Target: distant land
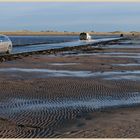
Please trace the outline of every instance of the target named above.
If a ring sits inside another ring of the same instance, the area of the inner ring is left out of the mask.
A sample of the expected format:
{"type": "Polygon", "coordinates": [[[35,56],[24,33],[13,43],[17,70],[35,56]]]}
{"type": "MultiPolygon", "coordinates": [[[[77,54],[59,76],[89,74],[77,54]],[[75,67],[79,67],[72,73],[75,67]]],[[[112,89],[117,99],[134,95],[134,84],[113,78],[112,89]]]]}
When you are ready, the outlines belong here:
{"type": "MultiPolygon", "coordinates": [[[[71,32],[63,31],[65,32],[50,31],[42,31],[36,32],[32,31],[28,31],[24,30],[26,31],[9,31],[1,32],[0,30],[0,34],[2,34],[12,36],[48,36],[52,35],[52,36],[54,35],[55,36],[59,35],[57,36],[63,35],[61,36],[66,35],[70,35],[70,36],[74,35],[78,35],[81,33],[79,32],[71,32]]],[[[97,32],[91,31],[93,32],[87,32],[91,35],[121,35],[119,34],[129,35],[133,34],[138,35],[140,34],[140,32],[133,31],[129,32],[116,31],[112,32],[97,32]]]]}

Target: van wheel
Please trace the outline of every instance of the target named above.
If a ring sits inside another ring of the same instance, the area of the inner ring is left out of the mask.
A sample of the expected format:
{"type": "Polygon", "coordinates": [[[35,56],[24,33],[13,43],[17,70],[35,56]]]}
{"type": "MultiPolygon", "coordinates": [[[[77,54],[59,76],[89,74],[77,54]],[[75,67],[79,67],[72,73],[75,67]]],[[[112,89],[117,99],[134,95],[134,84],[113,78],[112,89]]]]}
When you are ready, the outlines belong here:
{"type": "Polygon", "coordinates": [[[10,54],[9,49],[6,53],[6,54],[10,54]]]}
{"type": "Polygon", "coordinates": [[[6,53],[6,54],[10,54],[11,52],[11,44],[8,48],[7,52],[6,53]]]}

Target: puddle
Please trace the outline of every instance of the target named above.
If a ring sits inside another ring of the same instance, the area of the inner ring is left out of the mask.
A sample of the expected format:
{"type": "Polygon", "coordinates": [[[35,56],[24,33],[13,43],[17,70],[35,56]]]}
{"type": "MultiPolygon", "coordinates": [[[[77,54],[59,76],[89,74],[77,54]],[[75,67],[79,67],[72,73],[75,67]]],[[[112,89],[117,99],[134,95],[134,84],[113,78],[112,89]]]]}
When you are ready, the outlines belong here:
{"type": "Polygon", "coordinates": [[[140,64],[138,63],[129,63],[125,64],[111,64],[114,66],[140,66],[140,64]]]}
{"type": "Polygon", "coordinates": [[[103,46],[103,48],[140,48],[140,40],[129,40],[121,42],[119,44],[113,45],[103,46]]]}
{"type": "Polygon", "coordinates": [[[110,80],[125,80],[136,81],[140,81],[140,75],[119,75],[115,76],[106,78],[103,79],[110,80]]]}
{"type": "Polygon", "coordinates": [[[131,56],[140,56],[140,53],[135,53],[121,52],[100,52],[95,54],[108,55],[113,55],[111,56],[117,55],[115,57],[119,55],[120,56],[121,55],[122,56],[126,55],[131,56]]]}
{"type": "Polygon", "coordinates": [[[118,71],[104,72],[103,73],[99,75],[99,73],[97,74],[96,72],[96,76],[97,76],[106,80],[125,80],[136,81],[140,81],[140,70],[136,70],[138,71],[118,71]]]}
{"type": "Polygon", "coordinates": [[[100,55],[104,57],[104,56],[109,57],[115,57],[128,58],[133,58],[136,59],[134,58],[139,59],[140,57],[140,53],[129,53],[125,52],[127,53],[123,52],[109,52],[107,53],[97,53],[97,55],[100,55]]]}
{"type": "Polygon", "coordinates": [[[38,111],[51,109],[53,111],[61,109],[71,108],[72,109],[79,109],[86,108],[95,110],[98,109],[111,107],[122,106],[137,104],[139,104],[140,102],[140,93],[138,92],[133,92],[135,93],[130,93],[122,95],[123,96],[117,95],[108,96],[94,97],[88,97],[86,100],[84,99],[79,100],[73,99],[74,100],[70,99],[66,98],[66,99],[49,100],[45,99],[45,100],[34,99],[29,100],[23,99],[14,98],[10,99],[9,98],[10,102],[1,103],[0,106],[0,110],[3,110],[3,113],[10,112],[13,114],[17,112],[25,111],[35,111],[40,110],[38,111]],[[2,109],[5,108],[5,110],[2,109]]]}
{"type": "Polygon", "coordinates": [[[102,48],[112,48],[110,49],[117,48],[140,48],[140,44],[122,44],[120,45],[114,45],[102,46],[102,48]]]}
{"type": "Polygon", "coordinates": [[[125,54],[130,55],[140,55],[140,53],[134,53],[122,52],[106,52],[102,53],[98,53],[98,54],[102,54],[113,55],[127,55],[125,54]]]}
{"type": "Polygon", "coordinates": [[[86,53],[82,52],[64,52],[62,53],[61,53],[54,55],[51,56],[60,56],[62,57],[63,55],[63,57],[72,56],[87,56],[98,55],[98,53],[94,53],[88,52],[90,53],[84,52],[86,53]]]}
{"type": "Polygon", "coordinates": [[[2,68],[4,69],[0,69],[0,72],[18,72],[33,73],[47,73],[46,77],[47,76],[60,77],[66,77],[64,76],[69,77],[88,77],[93,76],[93,72],[92,74],[91,71],[74,71],[62,70],[58,70],[42,69],[32,69],[16,68],[2,68]]]}
{"type": "Polygon", "coordinates": [[[49,63],[49,65],[60,66],[75,65],[78,65],[80,63],[49,63]]]}
{"type": "Polygon", "coordinates": [[[127,43],[129,44],[125,43],[120,44],[112,45],[102,46],[102,48],[112,48],[110,49],[115,48],[140,48],[140,44],[133,44],[129,43],[131,44],[127,43]]]}
{"type": "MultiPolygon", "coordinates": [[[[97,53],[91,52],[86,53],[88,52],[64,52],[56,55],[56,56],[66,56],[64,57],[71,56],[91,56],[106,57],[116,57],[131,58],[140,58],[140,53],[134,53],[120,52],[95,52],[97,53]]],[[[51,55],[54,56],[55,56],[55,55],[51,55]]]]}
{"type": "Polygon", "coordinates": [[[122,56],[109,56],[112,57],[117,57],[126,58],[130,58],[139,59],[140,58],[140,54],[139,56],[133,55],[135,56],[124,55],[122,56]]]}
{"type": "MultiPolygon", "coordinates": [[[[2,69],[1,67],[0,72],[6,73],[5,72],[17,73],[15,72],[31,73],[41,73],[43,74],[42,77],[40,76],[42,75],[35,74],[34,77],[38,77],[39,76],[40,78],[52,77],[82,77],[80,78],[89,77],[95,77],[107,79],[109,80],[114,79],[119,79],[124,77],[124,79],[129,80],[127,79],[132,80],[137,80],[140,78],[140,70],[130,71],[115,71],[99,72],[83,71],[74,71],[62,70],[58,70],[42,69],[33,69],[17,68],[4,68],[2,69]],[[133,76],[133,78],[131,77],[129,76],[133,76]]],[[[17,74],[18,76],[18,73],[17,74]]]]}

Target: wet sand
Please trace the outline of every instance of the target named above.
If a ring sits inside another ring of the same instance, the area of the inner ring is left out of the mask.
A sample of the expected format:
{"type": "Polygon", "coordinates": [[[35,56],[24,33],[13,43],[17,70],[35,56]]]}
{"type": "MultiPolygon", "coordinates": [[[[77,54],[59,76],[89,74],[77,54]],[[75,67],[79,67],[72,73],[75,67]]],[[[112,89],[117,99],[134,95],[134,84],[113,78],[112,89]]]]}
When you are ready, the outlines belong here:
{"type": "Polygon", "coordinates": [[[140,55],[140,47],[135,48],[131,47],[131,49],[126,47],[121,49],[119,44],[117,48],[110,48],[106,46],[101,49],[95,49],[91,46],[86,49],[73,50],[72,52],[59,52],[54,55],[38,54],[40,55],[33,55],[10,61],[0,63],[0,92],[1,90],[0,99],[0,137],[5,138],[29,138],[27,137],[35,138],[56,137],[65,138],[69,137],[92,138],[98,137],[102,138],[109,137],[130,137],[135,138],[140,137],[140,113],[139,109],[140,99],[140,55]]]}
{"type": "Polygon", "coordinates": [[[140,112],[139,107],[132,107],[130,108],[122,108],[109,110],[94,112],[96,113],[85,113],[82,118],[81,116],[77,118],[77,119],[73,121],[69,121],[68,125],[63,129],[57,132],[61,134],[59,137],[74,138],[139,138],[140,136],[140,128],[139,130],[140,122],[140,112]]]}

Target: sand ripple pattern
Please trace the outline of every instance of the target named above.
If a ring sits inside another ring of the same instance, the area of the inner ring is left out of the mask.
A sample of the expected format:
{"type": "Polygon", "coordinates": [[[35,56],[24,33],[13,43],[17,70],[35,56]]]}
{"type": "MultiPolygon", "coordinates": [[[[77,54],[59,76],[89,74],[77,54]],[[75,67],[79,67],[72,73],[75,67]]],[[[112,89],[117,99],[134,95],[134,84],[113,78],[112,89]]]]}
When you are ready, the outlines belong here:
{"type": "Polygon", "coordinates": [[[81,78],[77,79],[69,78],[48,78],[50,79],[31,81],[25,81],[21,82],[15,81],[6,81],[0,82],[0,92],[1,90],[0,99],[0,120],[3,122],[0,126],[0,137],[26,138],[33,137],[31,138],[53,137],[57,137],[56,131],[59,127],[63,126],[69,120],[74,119],[83,113],[88,112],[94,111],[98,109],[103,109],[109,107],[123,106],[132,105],[136,105],[140,103],[140,83],[133,81],[109,81],[93,79],[86,79],[81,78]]]}

